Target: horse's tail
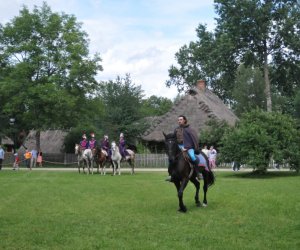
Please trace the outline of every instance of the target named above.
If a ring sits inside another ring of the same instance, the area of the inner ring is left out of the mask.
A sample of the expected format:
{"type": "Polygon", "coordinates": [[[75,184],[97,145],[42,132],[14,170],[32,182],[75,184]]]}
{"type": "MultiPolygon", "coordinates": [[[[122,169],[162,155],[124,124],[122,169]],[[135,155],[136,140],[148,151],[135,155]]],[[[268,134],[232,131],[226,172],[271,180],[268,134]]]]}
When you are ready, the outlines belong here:
{"type": "Polygon", "coordinates": [[[208,187],[212,186],[215,182],[215,177],[213,171],[212,172],[210,168],[209,171],[207,173],[208,187]]]}

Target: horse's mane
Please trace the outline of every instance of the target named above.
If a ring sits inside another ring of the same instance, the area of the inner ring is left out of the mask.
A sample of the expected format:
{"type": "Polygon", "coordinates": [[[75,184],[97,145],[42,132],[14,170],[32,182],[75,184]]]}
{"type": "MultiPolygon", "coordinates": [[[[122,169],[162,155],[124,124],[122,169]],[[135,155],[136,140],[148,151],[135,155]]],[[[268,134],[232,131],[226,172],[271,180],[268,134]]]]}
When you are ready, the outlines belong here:
{"type": "Polygon", "coordinates": [[[165,134],[164,133],[165,137],[166,140],[171,139],[176,139],[176,134],[174,133],[168,133],[170,134],[165,134]]]}

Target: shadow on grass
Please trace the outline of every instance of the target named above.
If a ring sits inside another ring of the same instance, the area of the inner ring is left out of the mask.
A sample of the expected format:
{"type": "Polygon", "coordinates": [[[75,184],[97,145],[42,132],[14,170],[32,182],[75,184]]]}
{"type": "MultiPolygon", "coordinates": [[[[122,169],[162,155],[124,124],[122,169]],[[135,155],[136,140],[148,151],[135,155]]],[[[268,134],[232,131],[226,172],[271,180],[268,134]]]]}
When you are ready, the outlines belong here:
{"type": "Polygon", "coordinates": [[[224,175],[225,178],[229,177],[230,178],[245,178],[264,179],[276,178],[289,177],[299,177],[300,175],[300,174],[294,171],[285,171],[279,172],[281,171],[272,172],[268,172],[264,173],[256,171],[252,171],[254,172],[234,172],[224,175]]]}

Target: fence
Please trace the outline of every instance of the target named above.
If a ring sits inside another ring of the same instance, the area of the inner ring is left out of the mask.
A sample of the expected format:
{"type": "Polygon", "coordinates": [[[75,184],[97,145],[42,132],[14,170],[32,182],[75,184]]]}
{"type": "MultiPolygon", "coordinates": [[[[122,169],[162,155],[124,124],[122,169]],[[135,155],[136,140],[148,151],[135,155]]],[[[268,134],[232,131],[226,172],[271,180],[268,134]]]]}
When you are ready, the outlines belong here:
{"type": "MultiPolygon", "coordinates": [[[[135,163],[135,167],[138,168],[145,168],[149,167],[154,168],[167,168],[168,164],[168,159],[166,155],[167,154],[136,154],[135,163]]],[[[43,165],[51,166],[56,167],[77,167],[77,156],[74,154],[66,154],[68,153],[62,154],[58,154],[44,153],[43,156],[43,165]]],[[[5,159],[3,163],[4,166],[12,166],[14,159],[14,157],[12,153],[6,153],[5,155],[5,159]]],[[[23,161],[24,159],[25,158],[21,155],[20,160],[23,161]]],[[[25,163],[21,162],[20,167],[21,166],[25,166],[25,163]]]]}
{"type": "MultiPolygon", "coordinates": [[[[145,154],[136,154],[135,167],[138,168],[168,168],[168,159],[166,154],[151,154],[147,153],[145,154]]],[[[77,157],[75,154],[71,154],[63,153],[59,154],[43,153],[43,165],[51,166],[56,167],[77,167],[77,157]]],[[[5,159],[3,162],[3,166],[7,167],[13,165],[14,158],[13,153],[7,152],[5,155],[5,159]]],[[[271,161],[269,167],[270,168],[288,168],[291,167],[287,164],[277,164],[273,161],[271,161]]],[[[232,168],[232,163],[219,162],[217,165],[220,168],[232,168]]],[[[24,157],[20,156],[21,162],[20,166],[25,166],[24,157]]],[[[248,166],[243,166],[246,167],[248,166]]]]}

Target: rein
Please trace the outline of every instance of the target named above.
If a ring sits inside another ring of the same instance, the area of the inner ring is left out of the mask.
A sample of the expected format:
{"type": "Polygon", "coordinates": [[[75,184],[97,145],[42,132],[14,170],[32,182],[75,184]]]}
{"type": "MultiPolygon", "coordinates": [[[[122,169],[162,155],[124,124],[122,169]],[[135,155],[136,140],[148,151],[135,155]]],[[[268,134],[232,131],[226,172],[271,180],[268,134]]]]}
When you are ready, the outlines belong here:
{"type": "Polygon", "coordinates": [[[189,180],[193,174],[194,170],[194,168],[189,159],[189,157],[187,151],[184,151],[178,147],[178,144],[177,146],[179,149],[179,153],[175,155],[175,159],[179,159],[177,158],[182,154],[184,159],[189,165],[191,170],[189,174],[189,180]]]}

